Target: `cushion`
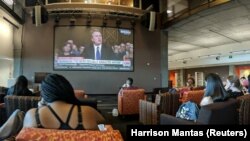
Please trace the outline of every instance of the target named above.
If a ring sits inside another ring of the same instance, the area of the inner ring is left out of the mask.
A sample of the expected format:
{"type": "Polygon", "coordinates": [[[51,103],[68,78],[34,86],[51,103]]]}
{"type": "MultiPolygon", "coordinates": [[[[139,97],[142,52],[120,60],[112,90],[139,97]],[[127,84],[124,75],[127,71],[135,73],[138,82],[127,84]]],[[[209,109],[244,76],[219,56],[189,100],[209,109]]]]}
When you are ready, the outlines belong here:
{"type": "Polygon", "coordinates": [[[33,128],[23,128],[19,133],[16,138],[16,141],[25,141],[29,140],[42,141],[59,141],[57,140],[66,141],[66,140],[73,141],[98,141],[102,140],[109,141],[123,141],[122,137],[119,131],[120,130],[109,130],[105,131],[93,130],[63,130],[53,129],[33,128]]]}

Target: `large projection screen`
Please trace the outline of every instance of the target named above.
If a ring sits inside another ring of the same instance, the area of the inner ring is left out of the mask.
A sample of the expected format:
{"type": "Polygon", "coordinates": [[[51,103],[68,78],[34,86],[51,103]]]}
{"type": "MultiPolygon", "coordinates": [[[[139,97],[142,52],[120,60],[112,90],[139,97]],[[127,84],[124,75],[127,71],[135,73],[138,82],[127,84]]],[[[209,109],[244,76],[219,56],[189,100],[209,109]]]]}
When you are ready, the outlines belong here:
{"type": "Polygon", "coordinates": [[[75,26],[55,26],[54,39],[54,70],[85,70],[108,71],[134,71],[134,44],[133,29],[127,29],[104,27],[75,26]]]}

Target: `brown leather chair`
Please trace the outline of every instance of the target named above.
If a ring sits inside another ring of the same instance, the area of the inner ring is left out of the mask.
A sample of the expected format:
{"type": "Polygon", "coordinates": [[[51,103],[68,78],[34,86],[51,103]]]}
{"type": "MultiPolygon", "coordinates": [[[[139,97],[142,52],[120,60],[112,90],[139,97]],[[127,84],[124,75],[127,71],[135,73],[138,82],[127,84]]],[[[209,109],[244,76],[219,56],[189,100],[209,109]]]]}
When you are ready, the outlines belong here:
{"type": "Polygon", "coordinates": [[[239,117],[239,124],[242,125],[249,125],[250,123],[250,95],[248,94],[246,95],[245,95],[237,97],[238,103],[239,109],[238,107],[239,117]]]}
{"type": "Polygon", "coordinates": [[[88,97],[85,92],[84,90],[79,90],[75,89],[74,92],[76,98],[80,100],[84,99],[88,97]]]}
{"type": "Polygon", "coordinates": [[[163,125],[175,125],[182,124],[180,125],[189,124],[233,124],[238,124],[238,119],[237,104],[238,104],[236,99],[229,99],[229,100],[222,102],[218,102],[204,106],[203,105],[199,111],[199,115],[197,121],[197,122],[190,121],[179,118],[173,117],[175,116],[165,114],[161,114],[160,119],[160,124],[163,125]]]}
{"type": "Polygon", "coordinates": [[[191,101],[199,105],[204,95],[204,90],[198,90],[194,91],[188,91],[184,92],[181,99],[179,100],[183,103],[184,103],[188,101],[191,101]]]}
{"type": "Polygon", "coordinates": [[[139,114],[139,100],[141,99],[145,99],[145,90],[143,89],[121,89],[118,95],[118,111],[120,115],[126,115],[139,114]]]}

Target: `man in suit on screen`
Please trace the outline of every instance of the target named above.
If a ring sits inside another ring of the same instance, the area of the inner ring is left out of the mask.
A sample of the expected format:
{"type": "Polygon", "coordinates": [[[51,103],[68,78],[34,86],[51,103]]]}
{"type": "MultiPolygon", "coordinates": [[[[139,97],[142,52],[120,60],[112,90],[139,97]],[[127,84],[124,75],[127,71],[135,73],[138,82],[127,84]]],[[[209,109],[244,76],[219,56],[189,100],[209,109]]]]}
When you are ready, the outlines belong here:
{"type": "Polygon", "coordinates": [[[101,32],[97,29],[94,29],[91,33],[91,40],[93,44],[90,47],[86,48],[86,52],[84,57],[87,59],[102,60],[112,60],[114,55],[113,51],[111,47],[106,47],[103,43],[102,36],[101,32]]]}

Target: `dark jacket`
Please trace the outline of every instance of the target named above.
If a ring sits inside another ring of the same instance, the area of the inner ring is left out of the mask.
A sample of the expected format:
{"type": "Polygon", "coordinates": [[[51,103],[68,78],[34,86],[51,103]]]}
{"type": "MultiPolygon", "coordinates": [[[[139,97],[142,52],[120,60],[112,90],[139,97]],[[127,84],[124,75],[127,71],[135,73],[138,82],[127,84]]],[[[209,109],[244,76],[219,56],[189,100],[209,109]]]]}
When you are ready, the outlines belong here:
{"type": "MultiPolygon", "coordinates": [[[[114,58],[114,54],[112,48],[104,46],[105,45],[102,45],[101,54],[101,60],[113,60],[114,58]]],[[[95,59],[94,45],[93,47],[93,45],[91,46],[86,48],[86,50],[84,52],[84,58],[87,59],[95,59]]]]}

